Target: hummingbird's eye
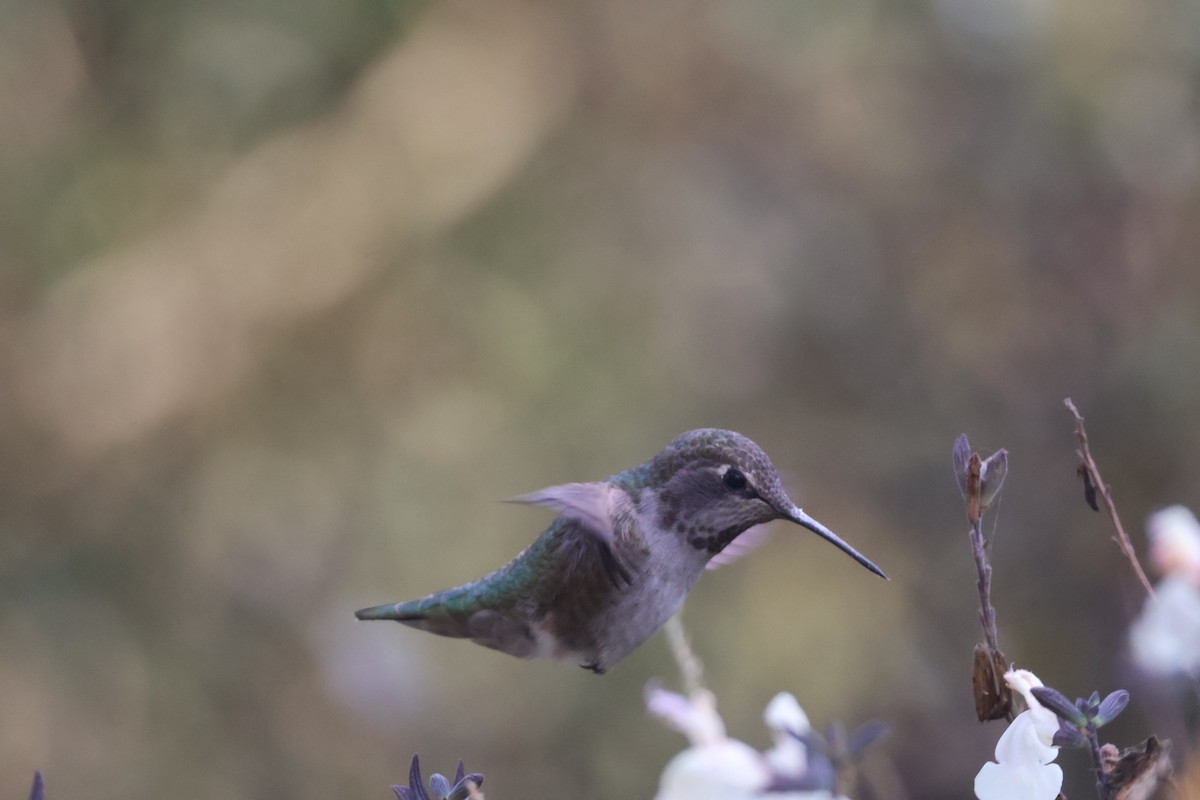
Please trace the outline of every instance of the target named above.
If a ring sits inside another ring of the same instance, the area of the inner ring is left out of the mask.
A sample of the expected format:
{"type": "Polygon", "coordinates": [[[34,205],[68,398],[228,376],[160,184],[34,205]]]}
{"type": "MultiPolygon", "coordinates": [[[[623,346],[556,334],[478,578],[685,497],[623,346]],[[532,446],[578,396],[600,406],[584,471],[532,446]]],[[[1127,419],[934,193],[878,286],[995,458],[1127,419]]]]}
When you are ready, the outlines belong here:
{"type": "Polygon", "coordinates": [[[747,485],[747,479],[741,471],[731,466],[725,473],[723,477],[723,481],[726,487],[732,491],[741,491],[745,489],[747,485]]]}

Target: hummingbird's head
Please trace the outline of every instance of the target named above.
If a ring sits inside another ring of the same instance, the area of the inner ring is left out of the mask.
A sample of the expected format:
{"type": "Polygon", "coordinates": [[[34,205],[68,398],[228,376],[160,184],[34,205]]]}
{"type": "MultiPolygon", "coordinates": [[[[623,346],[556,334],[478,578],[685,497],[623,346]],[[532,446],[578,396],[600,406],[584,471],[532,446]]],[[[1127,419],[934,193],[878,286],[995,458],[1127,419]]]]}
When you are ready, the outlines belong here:
{"type": "Polygon", "coordinates": [[[834,544],[872,572],[886,578],[879,568],[793,503],[784,490],[776,469],[761,448],[749,438],[732,431],[716,429],[699,429],[682,434],[638,470],[649,480],[646,489],[656,490],[656,504],[661,528],[675,531],[694,547],[715,555],[739,535],[753,526],[778,519],[785,519],[805,527],[834,544]]]}

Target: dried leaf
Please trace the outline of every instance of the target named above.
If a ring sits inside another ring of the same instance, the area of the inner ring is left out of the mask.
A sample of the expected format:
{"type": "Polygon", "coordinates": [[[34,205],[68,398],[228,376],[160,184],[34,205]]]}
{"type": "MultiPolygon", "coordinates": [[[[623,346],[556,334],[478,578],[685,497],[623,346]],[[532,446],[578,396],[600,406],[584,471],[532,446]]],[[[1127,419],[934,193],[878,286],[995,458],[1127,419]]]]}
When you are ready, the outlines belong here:
{"type": "Polygon", "coordinates": [[[1077,474],[1083,479],[1085,494],[1085,501],[1090,508],[1096,512],[1100,511],[1097,499],[1097,491],[1095,486],[1092,481],[1091,474],[1085,465],[1080,464],[1077,469],[1077,474]]]}
{"type": "Polygon", "coordinates": [[[1007,661],[1000,651],[991,652],[987,645],[980,643],[975,646],[973,656],[972,685],[977,716],[980,722],[1005,718],[1010,714],[1012,703],[1012,692],[1003,680],[1003,675],[1007,668],[1007,661]]]}
{"type": "Polygon", "coordinates": [[[1172,774],[1172,766],[1169,754],[1170,742],[1165,740],[1160,743],[1156,737],[1151,736],[1140,745],[1125,749],[1121,754],[1117,762],[1107,776],[1108,785],[1113,793],[1114,800],[1149,800],[1154,794],[1159,784],[1172,774]]]}
{"type": "Polygon", "coordinates": [[[969,459],[967,471],[966,493],[967,518],[972,525],[976,524],[982,516],[981,483],[982,460],[978,453],[972,453],[969,459]]]}

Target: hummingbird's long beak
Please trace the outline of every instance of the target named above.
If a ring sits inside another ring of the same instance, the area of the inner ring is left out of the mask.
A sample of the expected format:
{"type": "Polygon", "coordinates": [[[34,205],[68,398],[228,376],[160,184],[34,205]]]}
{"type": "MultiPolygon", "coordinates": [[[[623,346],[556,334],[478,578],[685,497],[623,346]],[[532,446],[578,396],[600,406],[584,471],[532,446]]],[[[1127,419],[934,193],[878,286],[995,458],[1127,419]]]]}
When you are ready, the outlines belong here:
{"type": "Polygon", "coordinates": [[[812,531],[833,544],[870,571],[887,580],[887,576],[880,568],[827,528],[797,507],[793,505],[791,509],[784,514],[786,518],[812,531]]]}

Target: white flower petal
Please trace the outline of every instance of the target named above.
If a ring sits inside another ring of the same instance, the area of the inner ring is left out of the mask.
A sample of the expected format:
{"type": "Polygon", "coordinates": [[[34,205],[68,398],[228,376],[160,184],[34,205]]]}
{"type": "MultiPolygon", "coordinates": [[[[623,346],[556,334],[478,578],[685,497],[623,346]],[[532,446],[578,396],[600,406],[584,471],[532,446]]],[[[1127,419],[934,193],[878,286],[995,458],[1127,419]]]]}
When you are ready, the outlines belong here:
{"type": "Polygon", "coordinates": [[[811,732],[811,725],[805,713],[794,696],[787,692],[781,692],[772,699],[766,708],[764,714],[765,724],[777,735],[787,732],[805,734],[811,732]]]}
{"type": "Polygon", "coordinates": [[[1040,707],[1040,702],[1031,694],[1031,689],[1043,687],[1043,683],[1035,674],[1028,670],[1011,670],[1004,674],[1004,680],[1009,687],[1022,695],[1030,707],[1040,707]]]}
{"type": "Polygon", "coordinates": [[[1183,575],[1194,583],[1200,583],[1200,522],[1190,510],[1181,505],[1175,505],[1152,514],[1147,520],[1146,529],[1151,542],[1151,556],[1162,575],[1183,575]]]}
{"type": "Polygon", "coordinates": [[[986,763],[976,776],[975,792],[979,800],[1053,800],[1062,789],[1062,770],[1058,765],[1049,763],[1057,756],[1058,748],[1046,746],[1038,736],[1034,715],[1027,711],[1018,715],[1002,735],[996,747],[997,763],[986,763]]]}
{"type": "Polygon", "coordinates": [[[1150,675],[1194,674],[1200,671],[1200,589],[1183,575],[1169,575],[1156,585],[1157,599],[1148,597],[1142,611],[1130,628],[1130,644],[1135,660],[1141,669],[1150,675]]]}
{"type": "Polygon", "coordinates": [[[975,796],[981,800],[1054,800],[1061,790],[1063,779],[1062,768],[1055,764],[1032,768],[990,763],[985,764],[976,777],[974,784],[975,796]]]}
{"type": "Polygon", "coordinates": [[[659,688],[649,688],[645,699],[647,711],[670,727],[684,734],[696,745],[710,744],[725,738],[725,729],[722,721],[716,710],[715,698],[710,692],[702,691],[688,697],[659,688]]]}
{"type": "Polygon", "coordinates": [[[792,734],[805,734],[811,731],[811,723],[792,694],[784,692],[775,696],[768,705],[764,713],[764,721],[772,731],[775,746],[763,753],[773,770],[781,774],[800,777],[807,770],[807,752],[804,744],[792,734]]]}
{"type": "Polygon", "coordinates": [[[1059,718],[1051,711],[1043,707],[1029,708],[1025,713],[1029,713],[1033,721],[1033,726],[1042,745],[1046,747],[1051,747],[1055,736],[1060,726],[1059,718]]]}
{"type": "Polygon", "coordinates": [[[1028,710],[1018,715],[1001,736],[996,748],[996,760],[1002,764],[1017,764],[1044,765],[1054,760],[1058,753],[1058,749],[1043,743],[1037,733],[1035,716],[1028,710]]]}
{"type": "Polygon", "coordinates": [[[656,800],[751,800],[758,797],[769,780],[768,770],[760,754],[748,745],[734,739],[726,739],[717,743],[688,749],[674,758],[664,770],[656,800]]]}
{"type": "Polygon", "coordinates": [[[1028,670],[1012,670],[1004,674],[1005,683],[1012,689],[1022,695],[1025,700],[1034,723],[1038,736],[1044,745],[1051,745],[1053,738],[1059,727],[1059,721],[1056,715],[1049,710],[1044,708],[1033,693],[1031,689],[1043,687],[1043,683],[1035,674],[1028,670]]]}

